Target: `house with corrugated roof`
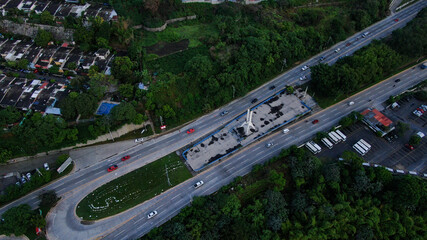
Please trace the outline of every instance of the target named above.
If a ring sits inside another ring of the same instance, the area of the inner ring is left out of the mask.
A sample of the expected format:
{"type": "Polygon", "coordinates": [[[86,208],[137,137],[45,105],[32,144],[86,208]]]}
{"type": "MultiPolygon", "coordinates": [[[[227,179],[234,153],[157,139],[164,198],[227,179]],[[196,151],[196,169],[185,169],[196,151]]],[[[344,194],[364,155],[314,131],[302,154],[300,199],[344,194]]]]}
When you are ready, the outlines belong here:
{"type": "Polygon", "coordinates": [[[382,113],[376,109],[374,108],[369,108],[360,113],[364,116],[363,121],[368,127],[382,137],[384,136],[395,129],[393,122],[382,113]]]}

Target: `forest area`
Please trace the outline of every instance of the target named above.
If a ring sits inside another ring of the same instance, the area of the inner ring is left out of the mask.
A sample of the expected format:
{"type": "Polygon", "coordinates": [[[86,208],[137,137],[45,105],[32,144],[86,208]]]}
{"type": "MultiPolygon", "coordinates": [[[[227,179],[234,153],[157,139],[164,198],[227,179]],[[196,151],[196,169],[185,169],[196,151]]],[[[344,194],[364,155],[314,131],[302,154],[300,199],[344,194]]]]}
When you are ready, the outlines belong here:
{"type": "Polygon", "coordinates": [[[239,177],[216,193],[209,196],[195,197],[191,205],[185,208],[176,216],[160,227],[154,229],[141,239],[288,239],[417,239],[425,239],[427,226],[425,220],[427,201],[427,185],[425,180],[409,175],[394,175],[383,167],[366,167],[362,165],[363,160],[354,152],[343,152],[343,161],[323,162],[304,149],[293,146],[263,165],[256,165],[250,174],[243,177],[239,177]]]}

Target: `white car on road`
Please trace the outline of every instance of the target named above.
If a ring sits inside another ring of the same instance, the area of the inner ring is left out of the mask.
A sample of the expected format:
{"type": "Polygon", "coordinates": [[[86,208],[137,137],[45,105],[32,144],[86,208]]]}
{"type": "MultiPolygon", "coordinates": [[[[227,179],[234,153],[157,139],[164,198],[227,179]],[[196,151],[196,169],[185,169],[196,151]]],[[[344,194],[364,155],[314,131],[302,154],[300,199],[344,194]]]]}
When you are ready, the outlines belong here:
{"type": "Polygon", "coordinates": [[[340,48],[337,48],[337,50],[336,48],[334,52],[337,53],[340,51],[340,48]]]}
{"type": "Polygon", "coordinates": [[[154,211],[150,212],[147,216],[148,219],[150,219],[157,215],[159,213],[157,211],[154,211]]]}
{"type": "Polygon", "coordinates": [[[265,145],[267,146],[265,147],[269,148],[273,146],[274,144],[275,143],[271,142],[265,145]]]}
{"type": "Polygon", "coordinates": [[[194,185],[195,188],[197,188],[201,187],[204,183],[202,180],[200,181],[199,181],[195,184],[194,185]]]}
{"type": "Polygon", "coordinates": [[[143,141],[145,139],[141,138],[137,138],[136,140],[135,138],[135,143],[138,143],[143,141]]]}
{"type": "Polygon", "coordinates": [[[302,67],[301,70],[304,71],[308,69],[309,67],[306,65],[302,67]]]}

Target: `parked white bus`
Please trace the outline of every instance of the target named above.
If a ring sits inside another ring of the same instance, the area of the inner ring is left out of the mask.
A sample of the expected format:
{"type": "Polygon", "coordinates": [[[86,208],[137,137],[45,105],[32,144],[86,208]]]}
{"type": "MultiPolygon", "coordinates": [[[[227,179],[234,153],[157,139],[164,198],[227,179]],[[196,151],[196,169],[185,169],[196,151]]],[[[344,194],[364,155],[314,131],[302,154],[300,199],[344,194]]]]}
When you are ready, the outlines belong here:
{"type": "Polygon", "coordinates": [[[363,144],[359,141],[358,143],[357,141],[356,145],[360,146],[363,150],[364,148],[365,154],[369,151],[369,148],[363,144]]]}
{"type": "Polygon", "coordinates": [[[339,142],[343,141],[342,137],[335,132],[333,131],[331,131],[331,134],[335,136],[338,140],[339,142]]]}
{"type": "Polygon", "coordinates": [[[308,141],[305,145],[313,154],[317,154],[319,152],[317,148],[316,148],[309,142],[308,141]]]}
{"type": "Polygon", "coordinates": [[[367,147],[368,147],[369,151],[371,149],[371,145],[367,143],[364,139],[360,139],[359,142],[360,142],[367,147]]]}
{"type": "Polygon", "coordinates": [[[365,150],[361,148],[358,144],[354,144],[353,147],[356,151],[357,152],[361,155],[364,156],[366,154],[365,150]]]}
{"type": "Polygon", "coordinates": [[[322,138],[321,140],[324,145],[330,149],[334,148],[333,147],[333,144],[326,138],[322,138]]]}
{"type": "Polygon", "coordinates": [[[330,140],[335,144],[339,143],[339,141],[334,135],[329,132],[328,135],[330,140]]]}
{"type": "Polygon", "coordinates": [[[321,148],[317,143],[313,142],[310,143],[319,151],[317,152],[321,152],[321,148]]]}
{"type": "Polygon", "coordinates": [[[346,137],[341,131],[337,129],[337,130],[334,131],[344,140],[342,141],[346,141],[346,137]]]}

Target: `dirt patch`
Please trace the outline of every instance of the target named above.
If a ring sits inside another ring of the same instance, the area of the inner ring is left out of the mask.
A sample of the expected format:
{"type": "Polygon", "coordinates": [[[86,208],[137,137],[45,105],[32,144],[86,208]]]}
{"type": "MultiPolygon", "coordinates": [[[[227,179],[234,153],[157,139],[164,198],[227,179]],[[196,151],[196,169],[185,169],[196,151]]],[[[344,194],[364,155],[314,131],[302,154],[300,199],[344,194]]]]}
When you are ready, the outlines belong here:
{"type": "Polygon", "coordinates": [[[189,44],[189,39],[185,39],[177,42],[168,43],[166,42],[160,42],[152,46],[146,48],[148,54],[155,54],[159,56],[160,57],[166,56],[174,53],[182,51],[187,49],[189,44]]]}

